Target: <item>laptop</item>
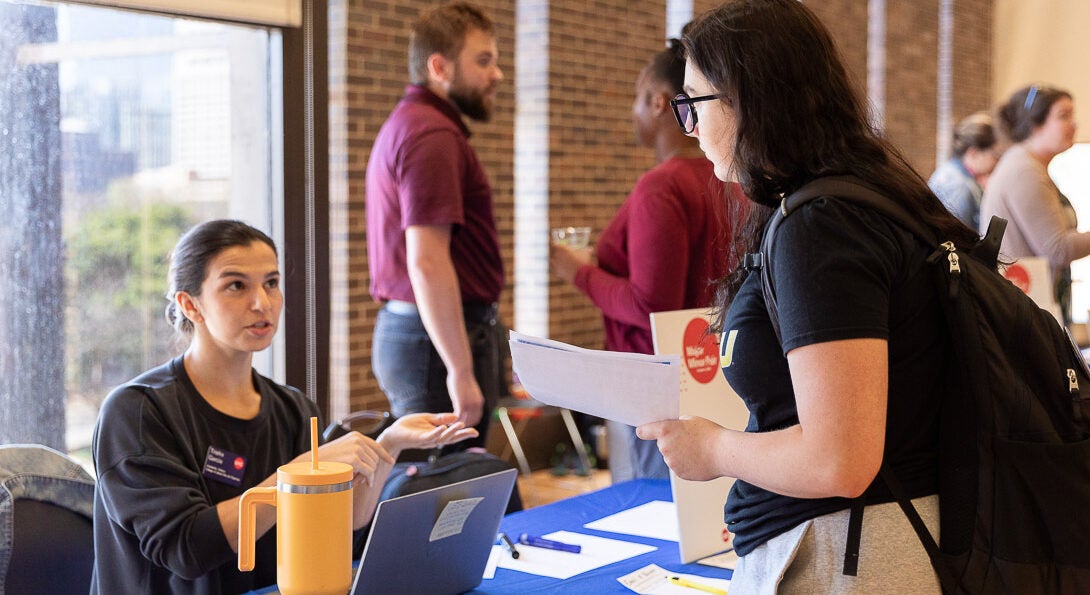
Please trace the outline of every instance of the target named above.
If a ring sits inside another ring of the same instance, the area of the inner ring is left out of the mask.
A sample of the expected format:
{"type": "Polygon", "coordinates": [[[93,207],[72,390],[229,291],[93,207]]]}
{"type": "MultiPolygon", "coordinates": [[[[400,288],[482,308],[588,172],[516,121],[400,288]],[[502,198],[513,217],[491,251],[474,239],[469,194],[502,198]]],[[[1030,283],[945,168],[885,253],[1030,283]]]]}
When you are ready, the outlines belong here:
{"type": "Polygon", "coordinates": [[[378,504],[367,541],[352,586],[351,595],[371,595],[417,593],[433,595],[451,595],[472,590],[479,585],[516,479],[517,469],[511,469],[383,501],[378,504]]]}

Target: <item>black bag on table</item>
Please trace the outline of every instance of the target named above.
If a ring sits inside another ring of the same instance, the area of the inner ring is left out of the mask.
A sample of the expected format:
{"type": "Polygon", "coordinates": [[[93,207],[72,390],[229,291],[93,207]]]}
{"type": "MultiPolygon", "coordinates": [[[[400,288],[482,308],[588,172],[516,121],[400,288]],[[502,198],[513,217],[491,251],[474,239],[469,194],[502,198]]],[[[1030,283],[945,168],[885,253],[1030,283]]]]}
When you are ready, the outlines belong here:
{"type": "MultiPolygon", "coordinates": [[[[425,462],[400,462],[395,464],[381,492],[380,501],[422,491],[441,486],[514,468],[512,465],[490,453],[475,448],[441,455],[425,462]]],[[[505,514],[524,510],[517,484],[513,488],[505,514]]]]}
{"type": "MultiPolygon", "coordinates": [[[[511,464],[481,449],[474,448],[431,457],[425,461],[415,462],[397,462],[391,470],[380,494],[379,501],[385,500],[489,474],[514,468],[511,464]]],[[[386,411],[358,411],[327,426],[322,434],[323,443],[336,439],[353,430],[360,431],[375,440],[382,431],[394,423],[394,418],[386,411]]],[[[362,555],[370,530],[369,525],[353,533],[353,558],[357,559],[362,555]]],[[[505,514],[524,510],[517,483],[513,487],[505,514]]]]}

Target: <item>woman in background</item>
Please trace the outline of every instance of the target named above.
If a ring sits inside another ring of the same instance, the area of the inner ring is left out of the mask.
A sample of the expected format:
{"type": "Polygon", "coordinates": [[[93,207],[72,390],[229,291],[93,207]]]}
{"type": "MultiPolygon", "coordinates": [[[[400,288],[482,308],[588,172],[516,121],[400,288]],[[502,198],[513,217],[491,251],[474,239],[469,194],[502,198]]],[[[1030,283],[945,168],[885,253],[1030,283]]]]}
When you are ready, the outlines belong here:
{"type": "Polygon", "coordinates": [[[997,122],[1002,132],[1014,143],[1003,155],[994,169],[984,193],[981,209],[980,231],[984,232],[992,216],[998,216],[1009,221],[1000,250],[1005,257],[1045,257],[1049,262],[1053,274],[1054,296],[1068,325],[1071,321],[1070,302],[1071,262],[1090,255],[1090,232],[1078,232],[1076,212],[1048,175],[1048,166],[1054,157],[1073,146],[1076,129],[1073,98],[1067,91],[1044,85],[1033,85],[1014,92],[998,111],[997,122]]]}
{"type": "MultiPolygon", "coordinates": [[[[101,408],[91,448],[97,473],[94,510],[95,564],[91,593],[240,593],[276,583],[275,509],[257,506],[255,571],[242,573],[237,568],[239,497],[250,487],[275,485],[278,466],[310,459],[310,418],[319,414],[315,403],[296,389],[276,383],[252,370],[252,354],[270,346],[278,326],[283,304],[277,250],[268,235],[240,221],[218,220],[197,225],[180,239],[171,256],[168,322],[190,342],[184,354],[143,374],[111,392],[101,408]]],[[[421,414],[402,417],[374,441],[354,431],[319,448],[320,460],[346,463],[354,468],[353,530],[360,530],[370,522],[383,483],[402,448],[428,448],[477,435],[450,414],[421,414]]]]}
{"type": "Polygon", "coordinates": [[[928,181],[928,185],[948,209],[960,220],[971,228],[978,229],[980,206],[984,185],[999,159],[997,139],[990,114],[978,111],[959,122],[954,131],[951,158],[937,168],[928,181]]]}

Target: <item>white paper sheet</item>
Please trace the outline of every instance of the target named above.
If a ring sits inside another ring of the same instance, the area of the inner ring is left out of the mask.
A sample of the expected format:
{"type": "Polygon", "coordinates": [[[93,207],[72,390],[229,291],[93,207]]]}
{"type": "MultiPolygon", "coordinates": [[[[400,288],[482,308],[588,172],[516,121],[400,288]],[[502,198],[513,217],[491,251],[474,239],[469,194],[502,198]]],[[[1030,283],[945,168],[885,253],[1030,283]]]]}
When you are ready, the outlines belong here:
{"type": "Polygon", "coordinates": [[[483,573],[483,579],[494,579],[498,563],[502,556],[508,553],[499,545],[493,545],[490,555],[483,573]]]}
{"type": "Polygon", "coordinates": [[[677,542],[679,538],[679,529],[676,505],[672,502],[660,501],[653,501],[637,506],[586,524],[585,528],[677,542]]]}
{"type": "Polygon", "coordinates": [[[498,563],[499,567],[560,579],[564,579],[657,549],[652,546],[609,539],[566,531],[559,531],[542,536],[549,539],[566,543],[581,545],[582,549],[578,554],[523,545],[518,545],[519,559],[513,559],[509,556],[500,556],[498,563]]]}
{"type": "Polygon", "coordinates": [[[719,591],[725,594],[728,590],[730,581],[726,579],[713,578],[683,573],[669,572],[653,563],[634,572],[616,579],[629,589],[642,595],[690,595],[694,593],[719,591]],[[667,577],[679,577],[700,586],[699,588],[678,585],[669,581],[667,577]]]}
{"type": "Polygon", "coordinates": [[[510,337],[513,370],[528,393],[538,401],[635,426],[664,419],[677,419],[679,415],[680,358],[675,355],[657,356],[585,349],[559,342],[530,336],[512,331],[510,337]]]}
{"type": "Polygon", "coordinates": [[[462,532],[465,522],[474,509],[484,499],[481,497],[456,500],[448,502],[433,526],[429,538],[430,543],[462,532]]]}

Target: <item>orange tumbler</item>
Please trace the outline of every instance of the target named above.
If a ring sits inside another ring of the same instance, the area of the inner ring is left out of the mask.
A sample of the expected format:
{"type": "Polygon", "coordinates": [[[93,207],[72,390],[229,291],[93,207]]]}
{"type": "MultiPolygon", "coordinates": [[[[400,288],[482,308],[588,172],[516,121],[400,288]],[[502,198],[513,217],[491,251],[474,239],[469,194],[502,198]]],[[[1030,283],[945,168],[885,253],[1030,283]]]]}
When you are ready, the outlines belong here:
{"type": "Polygon", "coordinates": [[[352,523],[353,508],[352,487],[353,468],[346,463],[320,462],[315,459],[312,463],[287,463],[277,470],[277,487],[257,487],[247,490],[240,499],[238,567],[243,571],[253,570],[254,562],[256,505],[267,504],[276,507],[277,555],[277,585],[280,592],[286,595],[346,594],[351,587],[352,523]]]}

